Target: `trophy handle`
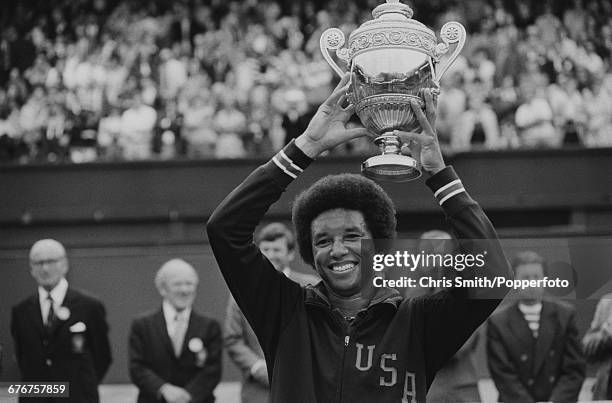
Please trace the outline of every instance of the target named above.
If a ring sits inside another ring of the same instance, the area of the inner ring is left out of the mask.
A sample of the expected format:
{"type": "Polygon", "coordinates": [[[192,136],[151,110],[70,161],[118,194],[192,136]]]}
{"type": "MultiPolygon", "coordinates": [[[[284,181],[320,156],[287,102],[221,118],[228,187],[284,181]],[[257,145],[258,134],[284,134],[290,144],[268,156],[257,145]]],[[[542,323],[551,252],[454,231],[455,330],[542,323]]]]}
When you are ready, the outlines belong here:
{"type": "Polygon", "coordinates": [[[449,68],[457,58],[465,45],[467,35],[464,26],[458,22],[449,22],[443,25],[440,32],[440,36],[443,42],[438,44],[435,49],[435,53],[437,58],[448,52],[449,48],[449,44],[457,43],[455,50],[453,52],[449,58],[447,63],[438,70],[436,72],[436,76],[433,81],[439,85],[441,79],[449,68]]]}
{"type": "Polygon", "coordinates": [[[328,49],[336,50],[336,55],[348,65],[350,63],[349,52],[348,48],[341,48],[345,42],[345,37],[342,31],[337,28],[329,28],[321,34],[320,43],[320,49],[324,58],[327,62],[340,77],[342,77],[347,73],[341,69],[332,58],[329,53],[328,49]]]}

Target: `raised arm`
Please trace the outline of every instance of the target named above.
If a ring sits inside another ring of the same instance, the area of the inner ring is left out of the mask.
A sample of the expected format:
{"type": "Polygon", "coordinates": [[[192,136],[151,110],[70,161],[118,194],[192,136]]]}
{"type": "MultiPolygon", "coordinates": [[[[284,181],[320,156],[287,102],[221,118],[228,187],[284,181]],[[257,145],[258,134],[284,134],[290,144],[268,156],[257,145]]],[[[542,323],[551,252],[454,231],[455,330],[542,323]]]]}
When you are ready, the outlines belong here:
{"type": "Polygon", "coordinates": [[[279,199],[286,187],[294,179],[288,174],[293,172],[286,168],[287,172],[275,164],[281,160],[289,166],[288,161],[301,169],[305,168],[311,161],[291,142],[270,161],[256,169],[217,207],[207,224],[208,238],[220,270],[234,298],[256,333],[268,360],[273,361],[272,354],[283,328],[290,318],[294,308],[301,295],[301,288],[276,271],[270,261],[264,256],[253,242],[253,232],[270,206],[279,199]]]}
{"type": "Polygon", "coordinates": [[[233,296],[256,333],[266,356],[269,372],[274,360],[273,354],[281,332],[291,317],[292,312],[302,295],[301,287],[276,271],[253,242],[253,232],[270,206],[279,199],[285,189],[320,153],[349,139],[364,135],[368,132],[363,128],[347,130],[345,126],[353,112],[352,107],[343,108],[341,103],[345,102],[348,79],[346,75],[334,92],[321,106],[311,121],[305,133],[288,145],[265,164],[259,167],[222,202],[213,213],[207,224],[208,237],[217,262],[233,296]]]}
{"type": "MultiPolygon", "coordinates": [[[[426,182],[443,211],[454,235],[458,241],[462,253],[481,253],[486,250],[486,266],[484,271],[478,274],[491,278],[496,276],[509,277],[510,269],[492,224],[478,203],[469,196],[461,180],[452,167],[446,165],[442,156],[437,135],[434,129],[436,118],[436,107],[434,98],[429,90],[424,90],[425,110],[424,112],[416,102],[412,102],[412,109],[422,128],[421,133],[395,132],[408,146],[402,150],[409,152],[430,176],[426,182]]],[[[504,297],[505,292],[488,288],[470,288],[467,295],[473,299],[487,299],[504,297]]],[[[461,274],[465,276],[474,276],[474,270],[465,270],[461,274]]]]}
{"type": "MultiPolygon", "coordinates": [[[[424,90],[425,112],[416,103],[412,103],[412,109],[422,128],[421,133],[395,132],[408,146],[408,150],[430,176],[426,182],[444,213],[462,254],[485,254],[485,267],[477,269],[466,269],[459,273],[462,278],[472,278],[477,276],[490,278],[510,276],[509,266],[492,225],[482,209],[468,194],[461,180],[452,167],[445,165],[436,133],[434,129],[436,117],[435,101],[430,91],[424,90]]],[[[423,312],[425,333],[424,337],[426,353],[428,361],[428,381],[431,382],[435,373],[464,343],[468,338],[493,311],[505,296],[506,290],[493,289],[489,287],[471,288],[453,287],[442,291],[420,301],[423,312]],[[440,343],[441,337],[444,337],[444,342],[440,343]]]]}

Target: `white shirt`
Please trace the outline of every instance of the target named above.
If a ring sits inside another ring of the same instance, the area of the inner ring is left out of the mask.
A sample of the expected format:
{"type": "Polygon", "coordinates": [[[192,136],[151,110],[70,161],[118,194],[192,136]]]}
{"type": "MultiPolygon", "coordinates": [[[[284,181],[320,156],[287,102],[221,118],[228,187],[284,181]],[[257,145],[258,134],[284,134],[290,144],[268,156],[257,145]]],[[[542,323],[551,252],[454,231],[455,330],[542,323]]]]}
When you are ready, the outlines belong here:
{"type": "Polygon", "coordinates": [[[179,312],[168,302],[165,299],[162,304],[162,308],[164,316],[166,323],[167,330],[170,337],[174,334],[176,326],[176,318],[177,314],[181,316],[181,318],[185,320],[185,323],[188,323],[190,316],[191,311],[191,307],[189,307],[180,312],[179,312]]]}
{"type": "MultiPolygon", "coordinates": [[[[61,306],[63,302],[67,292],[68,287],[68,283],[66,279],[62,278],[56,286],[50,291],[51,297],[53,301],[54,310],[61,306]]],[[[49,294],[43,287],[39,286],[38,288],[39,300],[42,315],[43,323],[47,324],[47,317],[48,317],[50,301],[47,298],[49,294]]]]}
{"type": "Polygon", "coordinates": [[[540,324],[540,316],[542,308],[542,303],[538,303],[531,305],[526,305],[522,303],[518,303],[518,307],[527,322],[528,326],[534,334],[534,338],[538,336],[540,324]]]}

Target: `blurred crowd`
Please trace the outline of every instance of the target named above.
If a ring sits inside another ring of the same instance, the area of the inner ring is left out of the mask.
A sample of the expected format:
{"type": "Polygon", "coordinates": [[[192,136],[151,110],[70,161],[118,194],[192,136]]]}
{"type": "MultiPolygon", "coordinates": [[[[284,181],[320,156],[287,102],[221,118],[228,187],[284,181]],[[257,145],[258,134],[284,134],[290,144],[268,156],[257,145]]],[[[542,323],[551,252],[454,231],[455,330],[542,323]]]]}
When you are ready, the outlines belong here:
{"type": "MultiPolygon", "coordinates": [[[[116,160],[190,158],[243,158],[269,156],[304,129],[314,111],[338,79],[319,53],[319,35],[329,27],[340,27],[347,35],[370,17],[379,0],[240,1],[202,0],[162,1],[130,0],[26,0],[0,5],[0,162],[84,162],[96,160],[116,160]]],[[[442,80],[437,126],[442,143],[452,152],[474,149],[534,148],[571,146],[598,147],[612,146],[612,3],[605,0],[592,1],[478,0],[433,1],[413,0],[416,19],[437,30],[445,21],[458,20],[468,28],[468,40],[464,51],[442,80]]],[[[362,139],[333,151],[341,155],[372,152],[370,139],[362,139]]]]}

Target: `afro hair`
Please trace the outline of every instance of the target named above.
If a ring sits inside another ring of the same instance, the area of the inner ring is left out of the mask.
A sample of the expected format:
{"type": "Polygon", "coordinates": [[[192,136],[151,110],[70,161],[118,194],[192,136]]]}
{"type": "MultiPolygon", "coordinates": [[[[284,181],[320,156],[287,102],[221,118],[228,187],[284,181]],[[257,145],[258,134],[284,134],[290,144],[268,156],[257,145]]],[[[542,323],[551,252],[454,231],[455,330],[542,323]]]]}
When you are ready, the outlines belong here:
{"type": "Polygon", "coordinates": [[[396,227],[395,208],[392,201],[385,191],[375,182],[360,175],[352,174],[338,174],[324,177],[315,183],[297,197],[293,205],[292,218],[296,233],[296,239],[300,255],[305,262],[312,265],[314,260],[312,251],[311,226],[312,221],[322,213],[326,211],[339,208],[349,210],[355,210],[362,213],[366,224],[374,239],[391,239],[395,237],[396,227]]]}

